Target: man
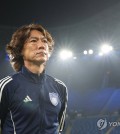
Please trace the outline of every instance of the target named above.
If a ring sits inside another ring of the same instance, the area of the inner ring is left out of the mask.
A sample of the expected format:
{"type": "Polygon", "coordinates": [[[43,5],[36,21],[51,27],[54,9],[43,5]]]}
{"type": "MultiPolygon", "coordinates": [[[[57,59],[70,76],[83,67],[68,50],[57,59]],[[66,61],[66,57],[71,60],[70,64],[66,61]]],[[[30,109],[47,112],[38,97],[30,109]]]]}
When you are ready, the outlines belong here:
{"type": "Polygon", "coordinates": [[[9,44],[7,45],[6,50],[10,57],[10,61],[14,69],[17,73],[11,76],[7,76],[0,81],[0,112],[1,126],[2,134],[56,134],[60,133],[63,129],[64,125],[67,102],[67,90],[65,85],[60,81],[50,76],[45,73],[45,69],[46,63],[52,53],[54,45],[54,42],[51,36],[41,25],[35,24],[30,24],[19,28],[13,35],[11,40],[9,44]]]}

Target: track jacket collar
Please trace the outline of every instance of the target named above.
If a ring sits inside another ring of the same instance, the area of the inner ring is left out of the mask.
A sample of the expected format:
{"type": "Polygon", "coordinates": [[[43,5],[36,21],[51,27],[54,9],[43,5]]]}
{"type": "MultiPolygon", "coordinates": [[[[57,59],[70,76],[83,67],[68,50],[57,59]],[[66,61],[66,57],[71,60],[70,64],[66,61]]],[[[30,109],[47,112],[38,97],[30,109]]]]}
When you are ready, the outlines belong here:
{"type": "Polygon", "coordinates": [[[44,72],[39,75],[31,72],[24,66],[23,66],[21,71],[24,76],[31,81],[37,83],[41,82],[45,76],[45,70],[43,71],[44,72]]]}

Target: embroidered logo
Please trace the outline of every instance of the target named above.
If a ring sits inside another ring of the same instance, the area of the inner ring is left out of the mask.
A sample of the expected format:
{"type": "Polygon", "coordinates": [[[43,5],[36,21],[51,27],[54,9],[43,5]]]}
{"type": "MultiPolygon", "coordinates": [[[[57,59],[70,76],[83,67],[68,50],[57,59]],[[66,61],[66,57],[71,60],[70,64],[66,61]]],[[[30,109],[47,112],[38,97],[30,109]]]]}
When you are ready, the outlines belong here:
{"type": "Polygon", "coordinates": [[[32,99],[27,95],[23,101],[26,103],[32,101],[32,99]]]}
{"type": "Polygon", "coordinates": [[[56,106],[58,105],[58,94],[53,92],[51,93],[49,93],[50,100],[53,105],[56,106]]]}

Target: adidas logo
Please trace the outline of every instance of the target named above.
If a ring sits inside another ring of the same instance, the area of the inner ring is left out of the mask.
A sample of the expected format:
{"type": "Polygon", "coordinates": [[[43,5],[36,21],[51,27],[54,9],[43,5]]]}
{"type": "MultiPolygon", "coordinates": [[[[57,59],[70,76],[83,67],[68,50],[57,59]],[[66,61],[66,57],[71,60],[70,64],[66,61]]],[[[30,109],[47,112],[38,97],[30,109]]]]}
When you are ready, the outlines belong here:
{"type": "Polygon", "coordinates": [[[26,103],[27,102],[29,102],[33,100],[27,95],[23,101],[26,103]]]}

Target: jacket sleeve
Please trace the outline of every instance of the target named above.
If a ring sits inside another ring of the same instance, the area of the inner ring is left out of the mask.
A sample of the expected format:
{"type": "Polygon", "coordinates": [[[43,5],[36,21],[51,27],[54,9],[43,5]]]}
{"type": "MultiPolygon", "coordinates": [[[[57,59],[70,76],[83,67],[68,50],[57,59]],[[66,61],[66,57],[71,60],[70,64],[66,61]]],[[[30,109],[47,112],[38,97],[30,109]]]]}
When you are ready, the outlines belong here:
{"type": "Polygon", "coordinates": [[[61,88],[63,88],[63,100],[61,109],[59,115],[59,132],[62,132],[64,128],[65,124],[65,119],[67,106],[68,96],[67,87],[65,85],[61,88]]]}
{"type": "Polygon", "coordinates": [[[7,92],[7,86],[6,88],[7,83],[11,81],[13,79],[11,77],[7,77],[1,80],[0,81],[0,128],[2,129],[5,119],[6,116],[8,111],[8,105],[9,103],[8,99],[7,95],[8,97],[7,92]]]}

